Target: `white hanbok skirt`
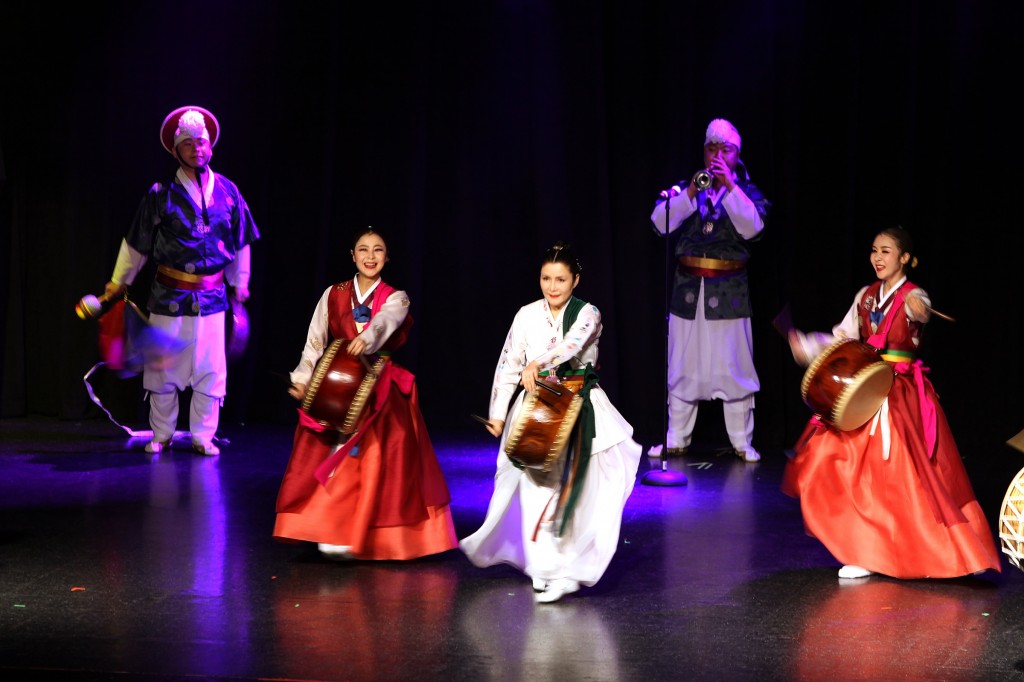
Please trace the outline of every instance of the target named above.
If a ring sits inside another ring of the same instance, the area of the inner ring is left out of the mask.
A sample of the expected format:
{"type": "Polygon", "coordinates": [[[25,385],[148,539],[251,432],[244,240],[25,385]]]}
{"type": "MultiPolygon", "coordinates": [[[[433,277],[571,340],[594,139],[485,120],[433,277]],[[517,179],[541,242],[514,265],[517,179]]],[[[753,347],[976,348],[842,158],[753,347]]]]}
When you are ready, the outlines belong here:
{"type": "Polygon", "coordinates": [[[603,390],[596,386],[589,393],[595,414],[596,432],[583,485],[570,522],[561,536],[556,533],[561,519],[552,517],[561,482],[561,463],[550,472],[517,468],[504,453],[504,445],[522,408],[525,392],[517,397],[500,441],[494,491],[481,529],[460,541],[460,547],[474,565],[484,567],[504,563],[514,566],[532,578],[550,581],[561,578],[573,579],[586,587],[595,584],[605,572],[617,548],[623,509],[634,487],[642,449],[632,438],[633,429],[612,404],[603,390]]]}

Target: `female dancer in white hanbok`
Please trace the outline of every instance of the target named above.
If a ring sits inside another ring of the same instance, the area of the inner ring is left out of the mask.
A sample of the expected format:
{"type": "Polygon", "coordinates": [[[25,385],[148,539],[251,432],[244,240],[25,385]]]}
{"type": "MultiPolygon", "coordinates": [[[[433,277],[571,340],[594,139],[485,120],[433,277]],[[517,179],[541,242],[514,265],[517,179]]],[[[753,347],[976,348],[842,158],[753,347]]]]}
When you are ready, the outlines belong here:
{"type": "Polygon", "coordinates": [[[633,488],[642,450],[632,439],[632,429],[596,382],[598,343],[602,328],[599,309],[571,296],[580,279],[580,267],[569,246],[560,241],[544,255],[540,275],[542,298],[521,308],[514,318],[495,371],[487,430],[500,440],[494,491],[482,528],[459,543],[468,558],[480,568],[507,562],[532,577],[536,602],[552,603],[584,586],[593,586],[603,575],[617,547],[623,508],[633,488]],[[525,396],[537,392],[539,379],[556,375],[582,377],[583,406],[575,430],[579,443],[570,443],[571,463],[565,455],[548,472],[520,466],[505,455],[505,445],[523,407],[525,396]],[[519,383],[525,390],[512,401],[519,383]]]}

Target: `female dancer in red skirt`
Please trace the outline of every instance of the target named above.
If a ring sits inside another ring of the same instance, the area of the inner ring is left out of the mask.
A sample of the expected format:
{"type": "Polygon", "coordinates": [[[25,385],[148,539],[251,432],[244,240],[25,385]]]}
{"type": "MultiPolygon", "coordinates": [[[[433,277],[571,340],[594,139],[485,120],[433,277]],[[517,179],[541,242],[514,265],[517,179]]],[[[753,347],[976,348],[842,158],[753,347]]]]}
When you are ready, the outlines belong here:
{"type": "Polygon", "coordinates": [[[978,503],[937,396],[916,353],[922,330],[932,311],[925,291],[908,281],[906,271],[916,265],[910,234],[898,227],[884,230],[874,238],[870,260],[878,280],[860,290],[844,320],[832,330],[832,334],[791,332],[789,341],[797,362],[806,365],[840,337],[860,340],[875,348],[896,373],[893,385],[877,413],[860,428],[844,431],[813,417],[787,466],[782,491],[799,499],[807,533],[819,539],[842,564],[839,578],[861,578],[877,573],[899,578],[947,578],[1002,569],[991,531],[978,503]]]}
{"type": "MultiPolygon", "coordinates": [[[[292,454],[279,491],[274,537],[281,540],[317,542],[319,551],[331,559],[408,559],[442,552],[458,546],[449,506],[449,492],[420,411],[417,389],[413,375],[389,359],[384,365],[363,410],[358,429],[346,439],[337,429],[325,428],[300,409],[292,454]]],[[[381,271],[388,259],[386,242],[371,228],[358,236],[351,254],[357,269],[354,279],[333,285],[324,292],[313,314],[300,364],[291,374],[291,396],[303,400],[318,363],[332,339],[349,339],[345,352],[351,356],[370,355],[385,357],[405,343],[411,322],[407,293],[392,288],[381,279],[381,271]]]]}

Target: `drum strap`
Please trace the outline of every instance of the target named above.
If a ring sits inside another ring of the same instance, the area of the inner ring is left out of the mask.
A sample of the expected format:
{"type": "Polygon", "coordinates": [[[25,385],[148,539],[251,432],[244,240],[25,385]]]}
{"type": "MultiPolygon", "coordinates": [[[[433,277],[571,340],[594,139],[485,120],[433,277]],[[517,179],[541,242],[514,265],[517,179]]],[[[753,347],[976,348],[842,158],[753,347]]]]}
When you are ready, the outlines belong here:
{"type": "MultiPolygon", "coordinates": [[[[566,304],[563,315],[563,337],[567,334],[577,319],[580,311],[586,306],[586,302],[572,295],[566,304]]],[[[558,366],[556,374],[560,377],[565,376],[566,373],[572,371],[572,367],[569,360],[558,366]]]]}
{"type": "MultiPolygon", "coordinates": [[[[577,393],[582,399],[580,413],[567,445],[567,460],[562,472],[562,479],[556,508],[552,517],[556,519],[561,515],[561,521],[557,529],[556,535],[560,536],[565,532],[583,486],[591,454],[591,446],[596,433],[595,416],[589,396],[590,389],[597,384],[599,378],[595,370],[589,362],[584,368],[574,369],[569,361],[565,361],[553,372],[544,371],[541,375],[547,376],[553,373],[559,377],[583,375],[583,383],[577,393]]],[[[563,336],[567,334],[577,319],[580,311],[587,305],[585,301],[573,296],[566,304],[563,313],[563,336]]],[[[535,541],[550,504],[550,499],[539,519],[533,535],[535,541]]],[[[524,468],[513,461],[517,468],[524,468]]]]}
{"type": "Polygon", "coordinates": [[[572,516],[584,483],[591,455],[592,444],[596,434],[596,423],[594,411],[589,395],[590,389],[598,383],[599,377],[589,362],[584,369],[584,382],[578,393],[583,400],[578,420],[569,444],[569,451],[572,461],[566,463],[567,476],[563,481],[559,503],[561,510],[561,521],[557,535],[563,535],[572,516]]]}
{"type": "MultiPolygon", "coordinates": [[[[598,381],[599,377],[590,363],[580,370],[574,370],[570,361],[566,361],[557,368],[556,374],[561,377],[582,373],[584,383],[577,393],[583,401],[578,419],[567,448],[569,460],[564,469],[560,496],[555,513],[556,517],[561,511],[561,521],[557,533],[560,537],[567,529],[584,482],[591,454],[591,447],[596,431],[593,407],[589,397],[589,391],[598,381]]],[[[588,304],[573,295],[566,304],[563,316],[563,338],[575,323],[581,310],[588,304]]]]}
{"type": "Polygon", "coordinates": [[[563,336],[568,333],[578,317],[579,313],[586,304],[584,301],[574,296],[572,296],[565,306],[565,310],[563,316],[563,336]]]}

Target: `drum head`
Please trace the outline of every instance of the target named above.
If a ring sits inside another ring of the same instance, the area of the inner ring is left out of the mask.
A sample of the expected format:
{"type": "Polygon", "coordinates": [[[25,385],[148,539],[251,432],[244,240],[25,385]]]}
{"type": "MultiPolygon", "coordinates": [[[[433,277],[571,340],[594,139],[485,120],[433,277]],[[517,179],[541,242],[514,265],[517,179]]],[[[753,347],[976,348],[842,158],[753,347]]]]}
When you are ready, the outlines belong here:
{"type": "Polygon", "coordinates": [[[847,431],[856,429],[863,425],[878,411],[893,385],[894,377],[892,368],[883,360],[858,372],[838,396],[834,406],[831,421],[841,430],[847,431]]]}
{"type": "Polygon", "coordinates": [[[1002,552],[1008,555],[1010,563],[1019,569],[1024,570],[1024,468],[1015,475],[1006,492],[1000,512],[998,529],[1001,548],[1002,552]]]}
{"type": "Polygon", "coordinates": [[[819,354],[805,372],[801,385],[801,393],[804,400],[821,418],[844,431],[852,430],[860,427],[878,411],[892,386],[894,378],[893,369],[869,346],[855,339],[844,338],[835,342],[819,354]]]}

